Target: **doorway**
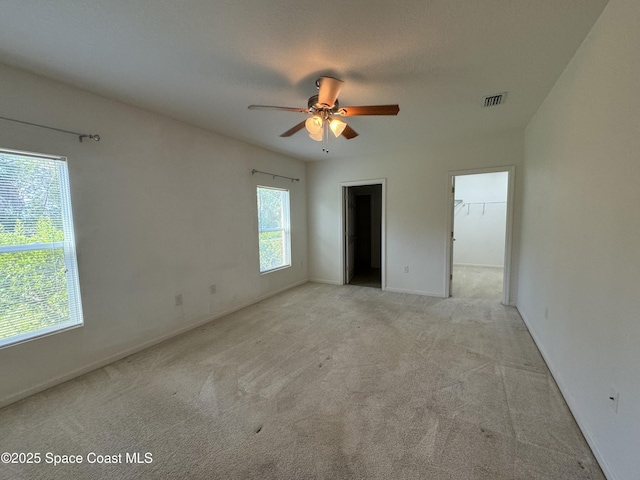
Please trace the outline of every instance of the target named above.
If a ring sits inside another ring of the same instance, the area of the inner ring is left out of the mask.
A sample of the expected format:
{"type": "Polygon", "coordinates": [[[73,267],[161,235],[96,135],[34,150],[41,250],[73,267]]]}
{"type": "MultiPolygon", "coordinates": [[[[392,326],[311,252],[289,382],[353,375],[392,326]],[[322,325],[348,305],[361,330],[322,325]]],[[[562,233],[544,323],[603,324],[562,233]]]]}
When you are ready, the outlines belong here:
{"type": "Polygon", "coordinates": [[[342,185],[343,195],[343,283],[353,285],[384,289],[384,242],[383,238],[384,182],[376,183],[351,182],[342,185]]]}
{"type": "Polygon", "coordinates": [[[500,302],[509,304],[509,267],[511,235],[511,206],[513,167],[477,171],[453,172],[449,177],[451,189],[450,214],[451,233],[448,251],[448,296],[462,298],[472,298],[500,302]]]}

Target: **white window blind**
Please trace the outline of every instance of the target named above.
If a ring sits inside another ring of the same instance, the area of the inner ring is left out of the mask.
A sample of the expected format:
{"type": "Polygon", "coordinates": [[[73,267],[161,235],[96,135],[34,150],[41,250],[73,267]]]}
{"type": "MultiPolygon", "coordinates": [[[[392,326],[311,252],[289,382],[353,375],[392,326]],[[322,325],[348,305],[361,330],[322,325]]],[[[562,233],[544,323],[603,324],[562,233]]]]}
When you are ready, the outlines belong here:
{"type": "Polygon", "coordinates": [[[291,265],[290,252],[290,215],[289,194],[288,190],[257,186],[257,192],[260,268],[260,272],[263,273],[291,265]]]}
{"type": "Polygon", "coordinates": [[[0,347],[81,324],[83,320],[77,266],[68,174],[66,159],[29,153],[0,150],[0,347]]]}

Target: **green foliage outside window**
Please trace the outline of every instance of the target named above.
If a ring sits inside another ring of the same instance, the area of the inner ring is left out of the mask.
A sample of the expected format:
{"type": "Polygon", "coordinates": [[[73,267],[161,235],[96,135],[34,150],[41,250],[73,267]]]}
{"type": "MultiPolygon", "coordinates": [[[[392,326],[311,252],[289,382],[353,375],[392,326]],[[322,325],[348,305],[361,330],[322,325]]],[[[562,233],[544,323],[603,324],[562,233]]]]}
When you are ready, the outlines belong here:
{"type": "Polygon", "coordinates": [[[259,235],[260,259],[260,270],[263,271],[269,270],[280,267],[285,264],[284,251],[284,234],[280,231],[276,231],[272,232],[261,232],[259,235]]]}
{"type": "Polygon", "coordinates": [[[285,190],[262,187],[258,187],[258,214],[260,271],[264,272],[291,264],[290,263],[289,244],[289,192],[285,190]]]}
{"type": "MultiPolygon", "coordinates": [[[[2,325],[0,329],[0,340],[47,327],[69,319],[69,306],[66,282],[66,271],[63,248],[50,248],[18,252],[0,253],[0,282],[3,286],[0,290],[0,319],[11,318],[23,318],[21,322],[2,325]]],[[[64,239],[63,231],[55,228],[49,218],[44,217],[38,220],[36,230],[32,235],[26,234],[24,226],[20,220],[16,222],[13,232],[5,232],[0,224],[0,245],[26,245],[34,243],[45,243],[58,242],[64,239]]]]}
{"type": "Polygon", "coordinates": [[[68,197],[68,181],[64,162],[50,158],[4,151],[0,150],[0,344],[10,343],[14,337],[27,338],[40,332],[82,323],[78,284],[68,286],[68,281],[77,282],[75,259],[69,264],[69,252],[65,253],[73,239],[66,239],[63,219],[70,208],[68,197]],[[71,275],[67,271],[70,264],[73,268],[71,275]]]}

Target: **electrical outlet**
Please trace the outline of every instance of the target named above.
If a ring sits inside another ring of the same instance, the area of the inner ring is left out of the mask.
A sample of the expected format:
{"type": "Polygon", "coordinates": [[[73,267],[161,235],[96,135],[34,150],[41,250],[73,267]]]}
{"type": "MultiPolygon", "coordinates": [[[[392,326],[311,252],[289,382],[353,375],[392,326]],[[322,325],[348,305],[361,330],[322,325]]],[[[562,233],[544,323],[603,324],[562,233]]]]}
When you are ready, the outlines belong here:
{"type": "Polygon", "coordinates": [[[609,391],[609,395],[608,397],[610,402],[610,406],[614,413],[618,413],[619,392],[616,388],[612,387],[610,387],[609,391]]]}
{"type": "Polygon", "coordinates": [[[212,295],[216,294],[217,289],[215,284],[212,284],[210,287],[210,294],[212,295]]]}
{"type": "Polygon", "coordinates": [[[409,266],[404,266],[404,273],[409,273],[409,266]]]}
{"type": "Polygon", "coordinates": [[[182,294],[179,294],[175,296],[175,306],[181,306],[183,303],[183,299],[182,294]]]}
{"type": "Polygon", "coordinates": [[[549,307],[547,306],[545,306],[544,315],[545,319],[548,319],[549,317],[549,307]]]}

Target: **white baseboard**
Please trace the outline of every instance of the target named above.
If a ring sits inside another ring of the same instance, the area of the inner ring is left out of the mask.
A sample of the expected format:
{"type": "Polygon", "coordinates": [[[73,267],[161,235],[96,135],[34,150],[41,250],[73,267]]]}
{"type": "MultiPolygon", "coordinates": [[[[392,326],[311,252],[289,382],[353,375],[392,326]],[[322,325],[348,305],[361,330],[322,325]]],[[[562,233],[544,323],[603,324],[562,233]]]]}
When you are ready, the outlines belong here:
{"type": "Polygon", "coordinates": [[[504,265],[490,265],[480,264],[460,263],[454,263],[453,266],[472,267],[492,268],[499,269],[504,269],[504,265]]]}
{"type": "Polygon", "coordinates": [[[304,284],[309,283],[310,280],[306,279],[294,283],[282,288],[259,297],[243,306],[238,308],[234,307],[233,311],[229,311],[223,315],[217,314],[216,318],[232,313],[238,310],[254,304],[271,297],[284,292],[291,289],[304,284]]]}
{"type": "Polygon", "coordinates": [[[386,291],[390,292],[411,294],[425,296],[441,298],[446,298],[443,292],[436,293],[416,290],[404,289],[395,288],[391,287],[386,287],[386,291]]]}
{"type": "MultiPolygon", "coordinates": [[[[437,293],[416,290],[404,289],[400,289],[386,286],[383,291],[398,293],[402,293],[433,297],[442,298],[446,298],[443,292],[437,293]]],[[[315,278],[311,278],[308,282],[317,283],[335,285],[344,285],[343,283],[331,280],[319,279],[315,278]]]]}
{"type": "Polygon", "coordinates": [[[0,400],[0,408],[4,407],[8,405],[35,394],[110,364],[181,334],[213,321],[283,292],[309,282],[307,280],[303,280],[257,298],[253,300],[218,313],[212,316],[208,316],[196,318],[190,323],[174,329],[161,335],[136,346],[122,351],[91,363],[82,367],[39,384],[4,398],[0,400]]]}
{"type": "Polygon", "coordinates": [[[310,278],[308,282],[325,284],[336,285],[343,285],[343,283],[338,281],[330,280],[315,278],[310,278]]]}
{"type": "Polygon", "coordinates": [[[516,306],[519,313],[529,331],[549,370],[564,398],[574,418],[607,479],[610,480],[617,480],[617,476],[613,472],[610,466],[603,456],[593,436],[582,420],[576,408],[574,399],[563,380],[559,374],[540,341],[538,335],[527,318],[523,313],[520,308],[516,306]]]}

